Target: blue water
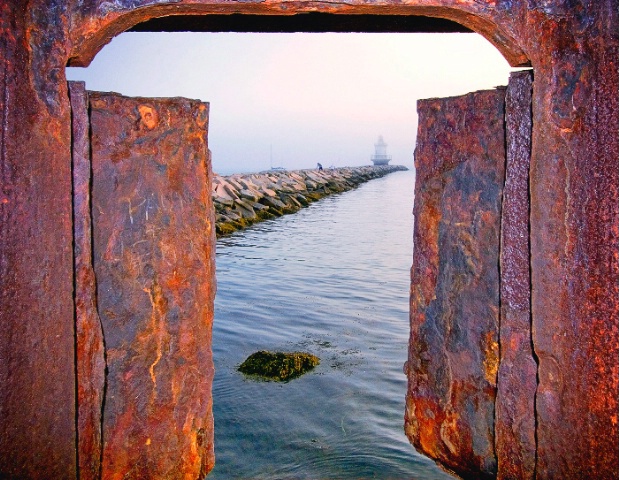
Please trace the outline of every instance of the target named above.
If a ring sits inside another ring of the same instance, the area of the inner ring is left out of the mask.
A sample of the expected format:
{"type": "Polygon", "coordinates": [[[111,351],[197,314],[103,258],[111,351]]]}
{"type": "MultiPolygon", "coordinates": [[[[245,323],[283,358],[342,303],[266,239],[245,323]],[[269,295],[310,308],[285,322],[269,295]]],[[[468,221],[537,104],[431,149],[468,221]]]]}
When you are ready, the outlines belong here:
{"type": "Polygon", "coordinates": [[[326,198],[295,214],[263,223],[217,242],[217,291],[213,342],[216,372],[213,390],[214,401],[216,465],[208,479],[453,479],[430,460],[416,453],[403,433],[403,421],[406,378],[402,371],[407,354],[408,334],[409,271],[412,261],[412,238],[413,172],[397,172],[363,185],[355,190],[326,198]],[[235,369],[249,354],[261,349],[310,352],[320,357],[322,363],[310,373],[287,383],[265,382],[246,378],[235,369]]]}

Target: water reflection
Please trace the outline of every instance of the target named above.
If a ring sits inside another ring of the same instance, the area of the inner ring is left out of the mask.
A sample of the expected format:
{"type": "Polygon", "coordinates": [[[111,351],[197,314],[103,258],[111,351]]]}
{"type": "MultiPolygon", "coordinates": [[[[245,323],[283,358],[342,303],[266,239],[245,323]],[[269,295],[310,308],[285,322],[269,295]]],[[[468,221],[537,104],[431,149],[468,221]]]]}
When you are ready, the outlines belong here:
{"type": "Polygon", "coordinates": [[[324,199],[295,214],[263,223],[219,241],[217,251],[218,288],[213,342],[216,367],[214,394],[216,466],[209,478],[353,479],[368,478],[395,479],[452,479],[431,461],[417,454],[402,433],[406,380],[401,368],[407,356],[409,271],[412,260],[412,198],[414,174],[401,171],[363,185],[357,190],[324,199]],[[235,368],[250,354],[261,349],[309,352],[321,358],[321,365],[309,373],[288,383],[258,382],[244,378],[235,368]]]}

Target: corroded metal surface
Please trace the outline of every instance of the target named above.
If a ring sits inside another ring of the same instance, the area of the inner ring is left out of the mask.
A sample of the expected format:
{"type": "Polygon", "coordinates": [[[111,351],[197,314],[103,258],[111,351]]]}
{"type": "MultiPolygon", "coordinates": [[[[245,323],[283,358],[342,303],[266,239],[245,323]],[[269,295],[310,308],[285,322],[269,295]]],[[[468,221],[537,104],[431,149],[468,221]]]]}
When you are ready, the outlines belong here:
{"type": "MultiPolygon", "coordinates": [[[[69,60],[71,66],[87,66],[97,52],[116,35],[152,18],[178,16],[243,13],[257,15],[290,15],[315,12],[357,15],[370,14],[393,15],[412,15],[441,18],[453,21],[482,35],[500,51],[513,66],[529,65],[529,59],[510,31],[496,18],[503,14],[514,18],[523,11],[518,11],[523,5],[506,5],[511,0],[505,0],[503,5],[497,7],[494,0],[486,2],[477,0],[425,0],[405,3],[393,0],[353,0],[349,2],[310,0],[292,2],[279,0],[268,0],[239,4],[222,0],[143,1],[127,0],[81,0],[78,8],[74,10],[72,17],[73,27],[71,31],[72,50],[69,60]],[[150,8],[138,9],[136,3],[150,8]]],[[[179,18],[179,23],[186,22],[183,18],[179,18]]]]}
{"type": "Polygon", "coordinates": [[[411,276],[411,333],[407,371],[409,381],[406,414],[406,433],[416,448],[467,478],[494,478],[497,468],[494,446],[494,409],[499,352],[499,239],[502,196],[505,170],[504,89],[477,92],[456,98],[423,100],[418,102],[419,123],[415,161],[417,172],[415,191],[414,263],[411,276]]]}
{"type": "Polygon", "coordinates": [[[213,429],[211,388],[213,373],[211,338],[214,292],[214,225],[207,143],[208,104],[183,99],[132,99],[113,94],[91,93],[93,241],[99,312],[105,336],[107,371],[103,424],[102,478],[202,478],[213,466],[213,429]]]}
{"type": "Polygon", "coordinates": [[[56,479],[75,478],[76,472],[73,271],[70,133],[71,126],[67,92],[60,57],[66,54],[68,27],[65,2],[57,2],[54,12],[44,6],[18,0],[0,2],[0,478],[31,479],[52,478],[56,479]],[[62,69],[49,72],[50,63],[62,69]],[[36,53],[30,50],[37,45],[36,53]]]}
{"type": "Polygon", "coordinates": [[[537,38],[533,109],[533,130],[530,181],[533,348],[539,360],[536,406],[537,438],[537,479],[584,478],[616,479],[619,475],[619,384],[619,72],[616,65],[619,54],[619,1],[602,0],[598,2],[534,2],[535,8],[531,15],[531,42],[537,38]]]}
{"type": "Polygon", "coordinates": [[[92,231],[90,194],[91,182],[90,139],[90,124],[88,112],[88,96],[83,82],[69,82],[72,117],[73,149],[72,155],[73,179],[73,199],[75,274],[75,298],[77,401],[77,418],[78,462],[81,480],[97,480],[100,476],[100,466],[102,442],[101,436],[104,388],[105,384],[105,352],[103,332],[97,309],[95,273],[92,262],[92,231]]]}
{"type": "Polygon", "coordinates": [[[501,310],[500,333],[500,360],[496,406],[496,437],[495,441],[500,479],[533,479],[535,472],[535,396],[537,384],[537,367],[532,350],[529,239],[529,172],[531,148],[532,112],[531,108],[532,76],[531,71],[525,71],[511,74],[506,96],[506,142],[507,146],[506,177],[502,209],[501,242],[501,310]]]}

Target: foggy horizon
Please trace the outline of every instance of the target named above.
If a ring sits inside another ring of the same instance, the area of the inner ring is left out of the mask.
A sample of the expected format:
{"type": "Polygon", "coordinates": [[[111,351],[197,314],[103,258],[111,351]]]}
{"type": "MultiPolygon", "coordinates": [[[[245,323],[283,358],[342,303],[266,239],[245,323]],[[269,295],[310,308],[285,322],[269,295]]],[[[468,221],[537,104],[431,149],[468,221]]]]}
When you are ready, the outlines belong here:
{"type": "Polygon", "coordinates": [[[88,68],[67,68],[67,79],[85,81],[88,90],[116,92],[128,96],[151,97],[187,97],[210,103],[209,139],[214,171],[221,174],[261,171],[276,167],[291,169],[314,168],[318,162],[327,167],[368,165],[378,136],[382,135],[388,145],[387,153],[393,157],[391,164],[412,167],[417,124],[416,99],[453,96],[507,84],[510,67],[495,47],[478,34],[308,33],[133,33],[120,34],[97,55],[88,68]]]}

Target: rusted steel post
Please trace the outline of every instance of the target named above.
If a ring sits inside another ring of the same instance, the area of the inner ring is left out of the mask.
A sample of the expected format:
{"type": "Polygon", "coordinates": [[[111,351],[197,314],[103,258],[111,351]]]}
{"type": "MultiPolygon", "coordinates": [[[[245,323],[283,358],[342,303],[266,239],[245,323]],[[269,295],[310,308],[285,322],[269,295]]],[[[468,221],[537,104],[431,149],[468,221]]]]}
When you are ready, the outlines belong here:
{"type": "Polygon", "coordinates": [[[136,99],[90,92],[92,146],[92,197],[94,264],[97,280],[97,300],[105,338],[107,370],[103,423],[102,479],[137,478],[202,478],[213,466],[213,428],[211,388],[213,373],[211,334],[215,288],[214,263],[215,240],[214,217],[211,195],[211,171],[207,148],[208,104],[184,99],[136,99]]]}
{"type": "Polygon", "coordinates": [[[416,448],[467,478],[494,478],[497,470],[494,442],[495,395],[498,364],[499,306],[499,241],[502,197],[505,171],[504,88],[450,98],[418,101],[419,123],[415,161],[417,172],[415,192],[414,262],[411,275],[411,332],[408,362],[406,368],[409,380],[406,408],[406,433],[416,448]]]}
{"type": "Polygon", "coordinates": [[[75,270],[76,373],[77,379],[77,430],[79,475],[81,480],[98,480],[100,476],[100,467],[102,443],[101,435],[105,378],[105,351],[103,333],[97,309],[96,294],[96,280],[92,260],[92,219],[90,195],[91,183],[90,139],[90,124],[88,112],[88,95],[83,82],[69,82],[69,90],[72,114],[73,211],[75,270]]]}
{"type": "Polygon", "coordinates": [[[496,406],[496,447],[499,479],[525,480],[534,478],[536,453],[535,432],[535,396],[537,384],[537,366],[532,349],[530,275],[529,212],[529,173],[531,149],[532,115],[532,71],[523,71],[511,74],[506,96],[506,137],[507,151],[506,178],[503,198],[501,232],[501,311],[500,334],[500,360],[496,406]]]}
{"type": "Polygon", "coordinates": [[[75,425],[74,324],[71,177],[71,122],[62,56],[65,52],[68,30],[67,2],[56,2],[55,7],[17,0],[0,2],[0,477],[12,479],[75,479],[77,474],[75,425]]]}

